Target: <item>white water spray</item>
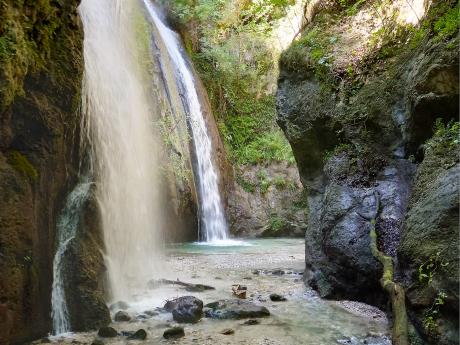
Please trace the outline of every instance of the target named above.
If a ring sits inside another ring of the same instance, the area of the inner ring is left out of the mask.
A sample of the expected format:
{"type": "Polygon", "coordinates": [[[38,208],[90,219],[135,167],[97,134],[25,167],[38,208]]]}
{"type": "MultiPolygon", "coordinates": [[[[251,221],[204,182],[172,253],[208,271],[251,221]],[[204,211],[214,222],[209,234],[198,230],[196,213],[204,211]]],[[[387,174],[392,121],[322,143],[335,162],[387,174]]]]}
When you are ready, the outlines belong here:
{"type": "Polygon", "coordinates": [[[195,85],[194,77],[181,50],[181,45],[176,33],[168,28],[162,21],[155,8],[149,0],[144,0],[145,5],[167,49],[170,58],[175,68],[176,80],[184,95],[185,107],[188,113],[193,140],[196,158],[196,172],[199,190],[201,217],[200,232],[201,230],[201,238],[208,242],[216,242],[228,240],[228,229],[219,192],[218,180],[218,176],[212,160],[212,143],[210,138],[208,132],[195,85]]]}
{"type": "Polygon", "coordinates": [[[91,184],[90,182],[84,181],[77,185],[67,198],[65,206],[59,218],[57,225],[57,250],[53,262],[53,268],[52,305],[53,334],[62,334],[70,331],[70,323],[65,291],[65,262],[64,258],[69,244],[75,237],[78,228],[83,206],[88,197],[91,184]]]}
{"type": "Polygon", "coordinates": [[[153,126],[149,97],[145,94],[148,89],[145,82],[149,77],[140,65],[137,53],[137,39],[134,26],[142,19],[137,0],[83,0],[79,8],[84,28],[84,51],[83,126],[91,146],[91,156],[96,176],[97,190],[96,194],[101,210],[103,233],[106,252],[105,261],[107,266],[110,291],[112,300],[132,300],[137,292],[145,287],[146,282],[159,274],[161,264],[160,245],[163,241],[161,235],[162,221],[161,217],[159,164],[157,160],[158,155],[153,126]]]}

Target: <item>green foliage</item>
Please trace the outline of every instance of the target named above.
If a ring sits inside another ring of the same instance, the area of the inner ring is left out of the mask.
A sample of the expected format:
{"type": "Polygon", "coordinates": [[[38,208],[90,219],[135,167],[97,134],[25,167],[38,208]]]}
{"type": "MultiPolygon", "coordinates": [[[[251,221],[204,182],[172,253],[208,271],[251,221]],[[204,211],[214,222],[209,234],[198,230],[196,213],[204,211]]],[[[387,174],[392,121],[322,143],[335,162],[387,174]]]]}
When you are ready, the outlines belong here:
{"type": "Polygon", "coordinates": [[[447,299],[447,295],[444,291],[439,291],[432,305],[425,314],[423,321],[423,325],[425,329],[428,333],[434,333],[437,327],[437,322],[436,322],[439,316],[440,308],[445,302],[446,297],[447,299]]]}
{"type": "Polygon", "coordinates": [[[336,42],[337,38],[324,31],[317,27],[314,27],[303,34],[300,39],[292,43],[290,47],[281,55],[281,63],[288,69],[292,71],[305,73],[307,71],[313,72],[318,79],[323,82],[324,87],[328,87],[333,86],[334,82],[330,68],[333,63],[333,55],[331,52],[332,47],[336,42]]]}
{"type": "Polygon", "coordinates": [[[435,273],[442,269],[443,269],[449,265],[449,263],[442,260],[441,252],[437,252],[435,255],[431,255],[428,260],[421,264],[418,269],[418,278],[419,282],[426,285],[431,284],[435,273]]]}
{"type": "Polygon", "coordinates": [[[279,129],[278,131],[269,132],[257,137],[246,145],[238,147],[234,152],[234,155],[238,162],[242,164],[246,164],[269,163],[273,161],[287,161],[293,164],[294,160],[289,144],[279,129]]]}
{"type": "Polygon", "coordinates": [[[250,193],[254,193],[256,189],[256,184],[253,183],[244,178],[243,176],[239,175],[238,175],[236,180],[239,185],[247,192],[250,193]]]}
{"type": "Polygon", "coordinates": [[[272,232],[277,232],[281,230],[286,227],[287,224],[285,219],[280,216],[276,214],[271,214],[269,220],[269,230],[272,232]]]}
{"type": "Polygon", "coordinates": [[[456,35],[459,29],[459,5],[458,1],[448,0],[444,2],[437,2],[431,6],[428,13],[417,26],[410,25],[402,25],[394,23],[394,18],[387,18],[385,26],[373,34],[371,40],[371,44],[380,46],[379,58],[387,58],[396,55],[405,45],[411,50],[415,49],[423,40],[433,37],[436,40],[442,40],[450,38],[456,35]]]}
{"type": "Polygon", "coordinates": [[[433,150],[439,154],[443,154],[458,149],[460,141],[460,123],[457,121],[453,121],[453,120],[446,124],[441,119],[437,119],[435,123],[434,130],[434,134],[432,138],[426,143],[426,150],[433,150]]]}
{"type": "Polygon", "coordinates": [[[457,33],[459,29],[459,4],[457,3],[455,7],[448,9],[444,15],[435,21],[433,27],[434,31],[438,36],[440,38],[450,37],[457,33]]]}
{"type": "Polygon", "coordinates": [[[37,179],[38,175],[37,171],[36,170],[26,157],[19,152],[17,151],[11,151],[8,155],[8,163],[16,170],[22,174],[26,177],[31,181],[35,181],[37,179]]]}
{"type": "Polygon", "coordinates": [[[261,194],[265,194],[268,190],[271,185],[271,181],[268,176],[266,172],[264,170],[260,170],[257,175],[259,180],[259,184],[260,192],[261,194]]]}
{"type": "Polygon", "coordinates": [[[276,176],[272,181],[273,185],[278,189],[282,190],[286,188],[288,185],[288,181],[284,178],[280,176],[276,176]]]}
{"type": "Polygon", "coordinates": [[[450,121],[447,125],[444,125],[442,119],[438,118],[435,123],[435,131],[434,136],[443,139],[450,146],[455,146],[459,144],[460,124],[459,122],[450,121]]]}

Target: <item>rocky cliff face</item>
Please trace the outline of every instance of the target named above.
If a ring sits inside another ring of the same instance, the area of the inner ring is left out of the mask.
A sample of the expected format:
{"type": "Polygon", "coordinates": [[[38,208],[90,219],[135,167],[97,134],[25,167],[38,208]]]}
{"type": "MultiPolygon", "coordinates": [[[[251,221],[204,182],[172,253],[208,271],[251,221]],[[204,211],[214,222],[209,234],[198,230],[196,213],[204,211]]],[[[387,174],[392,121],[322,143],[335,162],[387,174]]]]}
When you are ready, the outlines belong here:
{"type": "Polygon", "coordinates": [[[301,180],[308,193],[309,208],[306,235],[306,282],[318,290],[322,296],[332,298],[350,298],[383,305],[385,298],[378,281],[381,276],[381,266],[373,257],[370,248],[370,230],[375,221],[379,248],[399,264],[399,279],[407,288],[412,320],[425,339],[434,344],[458,344],[456,338],[458,315],[456,307],[436,307],[436,298],[441,296],[446,305],[458,306],[458,275],[449,270],[458,270],[458,159],[448,153],[458,148],[458,127],[453,123],[458,117],[458,24],[453,24],[449,30],[444,30],[450,17],[459,11],[454,2],[434,2],[427,12],[417,13],[420,23],[413,25],[402,15],[418,9],[405,9],[406,4],[397,1],[385,9],[370,1],[367,5],[351,2],[341,6],[325,2],[317,15],[282,57],[277,99],[278,121],[291,144],[299,169],[301,180]],[[440,119],[437,132],[455,132],[456,139],[430,150],[427,140],[433,136],[436,119],[440,119]],[[419,277],[420,266],[423,274],[430,261],[435,261],[433,278],[419,277]]]}
{"type": "Polygon", "coordinates": [[[45,335],[50,331],[50,310],[52,275],[52,262],[55,249],[55,238],[56,220],[66,194],[75,182],[78,154],[78,110],[82,69],[82,32],[76,9],[78,1],[69,0],[56,2],[46,0],[41,2],[4,1],[0,7],[0,116],[0,274],[0,343],[19,342],[45,335]]]}
{"type": "Polygon", "coordinates": [[[239,237],[303,237],[306,226],[305,199],[296,167],[286,162],[280,163],[273,162],[269,164],[239,167],[235,167],[236,177],[228,197],[228,211],[229,225],[235,235],[239,237]]]}

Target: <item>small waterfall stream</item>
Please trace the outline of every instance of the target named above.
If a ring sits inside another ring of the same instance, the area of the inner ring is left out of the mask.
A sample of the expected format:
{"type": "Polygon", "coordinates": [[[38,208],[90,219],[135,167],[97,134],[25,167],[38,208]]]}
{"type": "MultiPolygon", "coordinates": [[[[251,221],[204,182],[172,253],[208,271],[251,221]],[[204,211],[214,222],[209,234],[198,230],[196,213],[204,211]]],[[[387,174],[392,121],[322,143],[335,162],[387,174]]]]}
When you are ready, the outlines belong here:
{"type": "Polygon", "coordinates": [[[183,94],[182,97],[187,114],[190,130],[191,128],[196,160],[196,164],[195,173],[198,184],[198,191],[200,202],[200,239],[210,243],[217,243],[228,239],[228,229],[220,196],[218,181],[218,174],[213,162],[213,151],[212,144],[201,107],[195,84],[194,76],[184,55],[180,41],[176,33],[168,28],[161,19],[156,9],[149,0],[144,0],[145,6],[165,45],[170,59],[175,69],[175,77],[179,88],[183,94]]]}
{"type": "Polygon", "coordinates": [[[65,255],[69,244],[75,237],[79,224],[83,206],[88,197],[90,190],[91,182],[85,181],[81,181],[74,189],[67,198],[64,209],[62,211],[57,224],[57,250],[53,262],[52,308],[53,334],[59,334],[71,331],[70,326],[69,315],[66,301],[65,286],[65,255]]]}

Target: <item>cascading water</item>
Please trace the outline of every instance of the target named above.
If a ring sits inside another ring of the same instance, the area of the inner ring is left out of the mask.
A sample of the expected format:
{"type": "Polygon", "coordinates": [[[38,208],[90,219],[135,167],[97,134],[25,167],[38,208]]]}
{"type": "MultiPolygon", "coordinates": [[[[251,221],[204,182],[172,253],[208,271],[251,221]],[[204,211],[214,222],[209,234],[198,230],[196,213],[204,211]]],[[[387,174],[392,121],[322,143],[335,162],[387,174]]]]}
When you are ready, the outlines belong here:
{"type": "Polygon", "coordinates": [[[161,229],[163,224],[161,217],[159,163],[152,116],[152,106],[146,93],[149,77],[145,68],[140,65],[139,50],[139,39],[136,35],[136,27],[143,18],[137,0],[83,0],[79,8],[84,28],[84,68],[83,105],[83,127],[91,148],[91,156],[97,187],[96,196],[100,206],[105,248],[105,262],[107,267],[110,292],[112,300],[132,300],[138,291],[145,287],[146,282],[159,273],[161,265],[161,229]]]}
{"type": "Polygon", "coordinates": [[[57,250],[54,258],[53,265],[52,308],[53,334],[60,334],[70,331],[69,315],[66,300],[64,284],[65,276],[65,256],[69,243],[74,239],[79,225],[80,217],[84,204],[88,197],[90,190],[91,183],[87,181],[83,181],[77,185],[67,198],[65,206],[61,214],[57,224],[57,250]]]}
{"type": "Polygon", "coordinates": [[[193,74],[182,52],[181,45],[176,33],[168,28],[162,21],[155,8],[149,0],[144,0],[144,4],[166,47],[170,59],[174,65],[176,81],[183,94],[184,107],[187,112],[189,124],[192,134],[196,160],[196,178],[198,182],[198,187],[200,202],[201,219],[200,228],[200,238],[209,243],[223,241],[228,239],[228,229],[219,192],[218,180],[218,176],[212,160],[212,142],[209,136],[196,88],[193,74]]]}

